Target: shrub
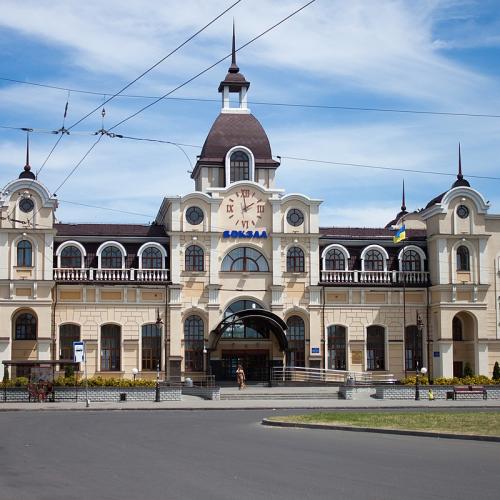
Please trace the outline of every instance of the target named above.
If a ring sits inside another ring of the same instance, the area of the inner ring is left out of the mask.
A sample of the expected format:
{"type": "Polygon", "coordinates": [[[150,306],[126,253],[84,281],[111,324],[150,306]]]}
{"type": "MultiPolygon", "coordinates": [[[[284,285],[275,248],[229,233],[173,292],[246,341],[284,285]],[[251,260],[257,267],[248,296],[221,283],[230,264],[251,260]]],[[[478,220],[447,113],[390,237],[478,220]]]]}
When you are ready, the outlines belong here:
{"type": "Polygon", "coordinates": [[[497,360],[494,365],[493,374],[492,379],[496,381],[500,381],[500,368],[499,363],[497,360]]]}
{"type": "Polygon", "coordinates": [[[29,382],[29,379],[26,377],[18,377],[13,381],[15,387],[20,387],[27,386],[29,382]]]}
{"type": "Polygon", "coordinates": [[[75,373],[75,370],[74,365],[66,365],[64,371],[65,375],[63,375],[67,378],[73,377],[75,373]]]}
{"type": "Polygon", "coordinates": [[[464,378],[466,378],[474,376],[473,370],[468,362],[465,363],[464,371],[463,376],[464,374],[464,378]]]}

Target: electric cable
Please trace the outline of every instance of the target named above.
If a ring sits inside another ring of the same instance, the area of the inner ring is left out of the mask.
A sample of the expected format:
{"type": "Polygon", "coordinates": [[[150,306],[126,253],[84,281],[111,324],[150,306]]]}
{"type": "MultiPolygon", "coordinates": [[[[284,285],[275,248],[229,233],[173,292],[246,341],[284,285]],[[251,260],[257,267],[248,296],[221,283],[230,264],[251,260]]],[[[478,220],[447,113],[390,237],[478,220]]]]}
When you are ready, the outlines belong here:
{"type": "MultiPolygon", "coordinates": [[[[205,30],[219,19],[225,14],[239,4],[242,0],[237,0],[227,8],[183,42],[161,59],[151,66],[137,77],[126,85],[120,90],[112,95],[102,103],[102,107],[115,98],[151,71],[158,66],[205,30]]],[[[70,130],[90,116],[101,107],[100,105],[89,112],[70,126],[67,130],[70,130]]]]}
{"type": "MultiPolygon", "coordinates": [[[[340,105],[313,104],[264,101],[257,101],[249,100],[248,104],[254,105],[284,107],[335,110],[356,111],[369,112],[392,113],[443,116],[481,118],[500,118],[500,114],[496,114],[465,112],[439,111],[406,109],[401,108],[345,106],[340,105]]],[[[0,80],[58,90],[99,96],[112,94],[111,92],[91,91],[66,87],[62,87],[1,77],[0,80]]],[[[220,102],[219,99],[188,97],[169,97],[163,98],[166,100],[178,101],[211,102],[220,102]]],[[[162,96],[121,94],[115,97],[126,98],[156,100],[162,96]]],[[[9,127],[0,127],[1,128],[11,128],[9,127]]]]}
{"type": "MultiPolygon", "coordinates": [[[[232,52],[228,54],[203,70],[160,97],[117,123],[108,130],[110,131],[114,129],[138,115],[153,106],[181,88],[182,88],[207,72],[228,58],[232,56],[232,52]]],[[[236,53],[241,50],[276,28],[303,10],[316,1],[317,0],[311,0],[276,23],[235,50],[236,53]]]]}

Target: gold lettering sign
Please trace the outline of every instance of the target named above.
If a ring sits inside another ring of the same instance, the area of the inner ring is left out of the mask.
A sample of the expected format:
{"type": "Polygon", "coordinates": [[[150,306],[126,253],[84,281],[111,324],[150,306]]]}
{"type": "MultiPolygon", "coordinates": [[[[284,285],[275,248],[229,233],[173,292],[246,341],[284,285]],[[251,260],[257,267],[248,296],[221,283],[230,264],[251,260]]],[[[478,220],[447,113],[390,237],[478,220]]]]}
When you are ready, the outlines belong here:
{"type": "Polygon", "coordinates": [[[352,351],[352,355],[351,353],[352,359],[352,364],[362,365],[360,364],[362,364],[363,352],[364,351],[352,351]]]}

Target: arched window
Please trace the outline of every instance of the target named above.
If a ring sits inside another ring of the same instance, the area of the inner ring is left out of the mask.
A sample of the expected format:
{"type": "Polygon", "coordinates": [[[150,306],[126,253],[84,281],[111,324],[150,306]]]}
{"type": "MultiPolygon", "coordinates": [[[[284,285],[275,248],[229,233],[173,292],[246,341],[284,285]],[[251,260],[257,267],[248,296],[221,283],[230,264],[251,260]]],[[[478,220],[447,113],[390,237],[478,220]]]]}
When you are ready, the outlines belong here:
{"type": "Polygon", "coordinates": [[[463,341],[463,330],[462,321],[456,316],[455,316],[452,321],[452,337],[453,341],[463,341]]]}
{"type": "Polygon", "coordinates": [[[408,325],[405,330],[405,370],[415,370],[419,367],[423,367],[422,331],[415,325],[408,325]]]}
{"type": "Polygon", "coordinates": [[[36,316],[27,312],[18,314],[15,318],[14,323],[14,340],[36,340],[37,336],[37,320],[36,316]]]}
{"type": "Polygon", "coordinates": [[[59,349],[60,359],[70,360],[73,359],[74,352],[73,351],[73,342],[80,341],[80,326],[73,324],[64,324],[59,327],[59,349]]]}
{"type": "Polygon", "coordinates": [[[101,269],[121,269],[123,264],[123,256],[121,251],[118,247],[110,245],[103,250],[101,254],[101,269]]]}
{"type": "Polygon", "coordinates": [[[384,257],[380,251],[376,249],[369,249],[364,258],[364,271],[384,271],[384,264],[385,262],[384,257]]]}
{"type": "Polygon", "coordinates": [[[142,254],[142,269],[163,269],[163,256],[159,248],[153,247],[152,246],[145,249],[142,254]]]}
{"type": "Polygon", "coordinates": [[[305,270],[304,253],[302,249],[298,247],[291,247],[287,253],[287,272],[301,273],[306,271],[305,270]]]}
{"type": "Polygon", "coordinates": [[[328,251],[325,257],[325,270],[342,270],[342,271],[346,269],[345,262],[345,256],[343,252],[338,249],[334,248],[328,251]]]}
{"type": "Polygon", "coordinates": [[[239,247],[232,250],[224,257],[221,269],[222,271],[239,272],[269,272],[269,267],[267,261],[263,255],[263,254],[256,250],[248,247],[239,247]]]}
{"type": "Polygon", "coordinates": [[[142,325],[142,371],[151,370],[156,370],[161,361],[161,326],[155,323],[142,325]]]}
{"type": "Polygon", "coordinates": [[[184,323],[184,336],[185,358],[185,371],[190,372],[203,371],[203,360],[204,338],[204,324],[202,318],[196,315],[187,317],[184,323]]]}
{"type": "Polygon", "coordinates": [[[415,250],[409,249],[404,251],[402,261],[402,271],[411,272],[411,271],[418,272],[422,271],[421,261],[421,257],[415,250]]]}
{"type": "Polygon", "coordinates": [[[32,245],[30,241],[26,240],[21,240],[17,245],[17,267],[32,267],[32,245]]]}
{"type": "Polygon", "coordinates": [[[303,319],[298,316],[291,316],[287,321],[287,335],[288,343],[287,362],[287,366],[304,367],[305,365],[305,325],[303,319]]]}
{"type": "Polygon", "coordinates": [[[346,328],[340,325],[332,325],[327,328],[328,342],[328,368],[338,370],[346,370],[346,328]]]}
{"type": "Polygon", "coordinates": [[[75,246],[71,245],[66,247],[61,251],[60,262],[60,267],[65,268],[82,268],[82,255],[80,249],[75,246]]]}
{"type": "MultiPolygon", "coordinates": [[[[268,332],[264,332],[250,326],[242,323],[236,323],[225,330],[222,336],[223,339],[234,338],[241,339],[245,338],[250,339],[255,339],[268,338],[268,332]]],[[[238,300],[230,305],[226,310],[224,314],[224,318],[243,310],[254,309],[263,309],[261,305],[256,302],[249,300],[238,300]]]]}
{"type": "Polygon", "coordinates": [[[106,324],[101,327],[101,371],[120,371],[121,363],[121,330],[120,326],[112,324],[106,324]]]}
{"type": "Polygon", "coordinates": [[[200,272],[204,271],[204,252],[202,248],[196,245],[191,245],[186,249],[185,256],[185,271],[193,271],[200,272]]]}
{"type": "Polygon", "coordinates": [[[385,370],[385,331],[383,327],[376,325],[372,325],[367,328],[367,369],[372,371],[379,370],[385,370]]]}
{"type": "Polygon", "coordinates": [[[230,160],[230,181],[231,183],[244,180],[250,180],[250,163],[248,155],[242,151],[236,151],[231,155],[230,160]]]}
{"type": "Polygon", "coordinates": [[[470,256],[468,248],[462,245],[457,248],[456,254],[457,256],[457,271],[470,271],[470,256]]]}

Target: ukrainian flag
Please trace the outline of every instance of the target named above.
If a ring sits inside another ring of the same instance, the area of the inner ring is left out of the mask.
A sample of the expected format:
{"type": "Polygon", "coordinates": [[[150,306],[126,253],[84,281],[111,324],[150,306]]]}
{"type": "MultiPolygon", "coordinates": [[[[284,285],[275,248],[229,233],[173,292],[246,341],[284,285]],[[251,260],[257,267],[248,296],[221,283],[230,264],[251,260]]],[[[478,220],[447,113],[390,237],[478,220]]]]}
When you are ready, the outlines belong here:
{"type": "Polygon", "coordinates": [[[393,241],[394,243],[398,243],[406,239],[406,230],[405,225],[402,225],[400,229],[398,229],[393,237],[393,241]]]}

